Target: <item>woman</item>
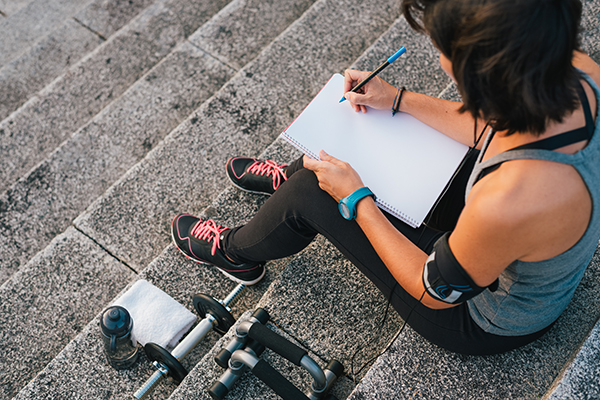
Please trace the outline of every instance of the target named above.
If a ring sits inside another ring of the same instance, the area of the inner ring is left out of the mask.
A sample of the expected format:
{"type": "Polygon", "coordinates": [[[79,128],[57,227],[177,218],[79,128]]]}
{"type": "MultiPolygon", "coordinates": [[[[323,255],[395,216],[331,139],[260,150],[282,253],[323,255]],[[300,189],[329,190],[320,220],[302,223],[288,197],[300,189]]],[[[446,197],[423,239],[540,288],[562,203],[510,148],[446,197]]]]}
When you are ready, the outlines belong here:
{"type": "MultiPolygon", "coordinates": [[[[443,205],[447,218],[437,226],[449,226],[447,233],[426,225],[414,230],[378,208],[368,192],[354,199],[364,185],[350,165],[321,152],[321,162],[304,157],[287,166],[241,157],[229,159],[226,172],[235,185],[249,191],[274,194],[247,225],[231,229],[186,214],[175,217],[172,227],[173,241],[184,254],[195,261],[212,263],[236,280],[251,284],[259,281],[264,272],[263,261],[284,257],[304,249],[317,233],[323,234],[372,280],[411,327],[433,343],[452,351],[467,354],[493,354],[508,351],[536,340],[548,330],[567,305],[600,239],[600,142],[596,123],[600,78],[600,67],[578,49],[577,34],[581,12],[579,0],[448,0],[442,1],[404,0],[403,11],[412,27],[427,32],[440,52],[440,66],[456,83],[464,102],[460,104],[397,89],[376,77],[359,92],[344,94],[356,111],[368,112],[366,107],[404,111],[464,144],[482,149],[474,166],[462,168],[456,182],[467,181],[465,203],[452,198],[443,205]],[[338,211],[338,201],[355,207],[355,219],[345,219],[338,211]]],[[[344,80],[346,93],[366,76],[366,72],[348,70],[344,80]]]]}

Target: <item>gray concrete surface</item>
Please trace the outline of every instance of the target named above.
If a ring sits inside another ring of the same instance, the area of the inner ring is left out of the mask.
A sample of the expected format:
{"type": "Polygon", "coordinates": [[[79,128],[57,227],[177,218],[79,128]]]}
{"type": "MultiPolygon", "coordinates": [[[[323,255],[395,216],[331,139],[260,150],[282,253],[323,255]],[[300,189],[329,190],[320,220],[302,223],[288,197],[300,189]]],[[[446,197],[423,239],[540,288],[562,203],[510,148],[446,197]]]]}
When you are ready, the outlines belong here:
{"type": "MultiPolygon", "coordinates": [[[[0,41],[0,65],[1,67],[20,55],[30,47],[37,41],[52,31],[70,16],[76,13],[93,0],[34,0],[3,20],[0,20],[0,37],[2,37],[2,41],[0,41]]],[[[14,5],[20,8],[20,0],[14,5]]]]}
{"type": "Polygon", "coordinates": [[[3,261],[0,278],[6,278],[29,258],[45,247],[51,238],[62,231],[114,182],[145,155],[188,115],[222,86],[234,74],[230,68],[202,52],[188,42],[184,42],[133,86],[84,126],[0,197],[0,204],[6,204],[4,212],[0,214],[0,257],[3,261]]]}
{"type": "Polygon", "coordinates": [[[74,19],[91,31],[105,39],[111,36],[128,23],[134,17],[143,10],[154,3],[156,0],[96,0],[73,16],[74,19]]]}
{"type": "Polygon", "coordinates": [[[79,332],[133,277],[133,272],[112,257],[91,240],[71,227],[63,234],[57,236],[50,246],[36,256],[11,279],[0,287],[0,355],[0,398],[10,398],[18,393],[20,389],[51,361],[79,332]]]}
{"type": "Polygon", "coordinates": [[[102,43],[102,39],[72,19],[68,19],[64,24],[38,42],[26,53],[4,66],[0,71],[0,120],[4,119],[18,108],[65,70],[102,43]]]}
{"type": "Polygon", "coordinates": [[[598,379],[600,375],[600,324],[597,323],[589,336],[583,344],[581,348],[572,361],[558,378],[555,385],[543,399],[547,400],[574,399],[596,399],[600,398],[600,383],[598,379]]]}
{"type": "Polygon", "coordinates": [[[600,42],[598,39],[600,36],[600,3],[595,0],[588,0],[583,2],[584,6],[582,16],[582,24],[581,44],[583,49],[597,62],[600,60],[600,42]]]}
{"type": "Polygon", "coordinates": [[[75,64],[119,29],[125,25],[145,7],[152,3],[150,0],[125,1],[121,0],[94,0],[73,17],[65,20],[63,24],[38,41],[24,53],[0,69],[0,120],[4,119],[54,79],[62,74],[65,69],[75,64]]]}
{"type": "Polygon", "coordinates": [[[117,34],[113,36],[91,54],[75,65],[17,111],[0,123],[0,190],[4,190],[18,178],[39,162],[81,126],[112,101],[117,98],[131,85],[171,52],[173,48],[214,15],[226,1],[197,2],[190,0],[162,0],[148,8],[117,34]]]}
{"type": "Polygon", "coordinates": [[[28,4],[33,0],[0,0],[0,13],[2,13],[4,17],[8,17],[28,4]]]}
{"type": "Polygon", "coordinates": [[[297,19],[316,1],[314,0],[288,1],[267,0],[246,0],[244,1],[233,1],[214,18],[193,34],[189,40],[196,45],[227,64],[238,70],[249,62],[281,32],[297,19]]]}

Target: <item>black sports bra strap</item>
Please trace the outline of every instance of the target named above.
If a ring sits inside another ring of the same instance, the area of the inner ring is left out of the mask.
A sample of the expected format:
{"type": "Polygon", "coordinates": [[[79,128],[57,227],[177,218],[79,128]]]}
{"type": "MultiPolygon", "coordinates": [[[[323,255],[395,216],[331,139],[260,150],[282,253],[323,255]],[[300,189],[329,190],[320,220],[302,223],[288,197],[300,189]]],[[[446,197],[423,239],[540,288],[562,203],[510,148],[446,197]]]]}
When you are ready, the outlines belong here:
{"type": "Polygon", "coordinates": [[[586,125],[583,127],[559,134],[555,136],[530,143],[516,147],[508,151],[516,150],[535,149],[554,150],[578,142],[591,139],[594,132],[595,126],[591,112],[590,105],[582,85],[579,81],[577,88],[578,93],[585,117],[586,125]]]}
{"type": "Polygon", "coordinates": [[[586,126],[577,129],[562,133],[558,135],[537,141],[516,147],[507,151],[531,149],[556,150],[557,149],[575,143],[582,141],[587,140],[591,137],[586,126]]]}
{"type": "MultiPolygon", "coordinates": [[[[577,89],[579,95],[582,106],[584,112],[586,124],[585,126],[588,130],[590,139],[592,137],[595,129],[595,123],[591,112],[591,108],[586,94],[580,82],[577,89]]],[[[588,85],[590,84],[586,82],[588,85]]]]}
{"type": "MultiPolygon", "coordinates": [[[[580,81],[577,90],[584,113],[586,124],[585,126],[548,138],[512,148],[509,151],[528,149],[535,149],[554,150],[578,142],[591,139],[595,130],[595,124],[591,112],[590,105],[582,85],[580,81]]],[[[481,170],[475,182],[477,182],[485,176],[499,168],[504,161],[490,166],[481,170]]],[[[482,160],[495,131],[490,132],[491,135],[483,149],[480,156],[482,160]]]]}

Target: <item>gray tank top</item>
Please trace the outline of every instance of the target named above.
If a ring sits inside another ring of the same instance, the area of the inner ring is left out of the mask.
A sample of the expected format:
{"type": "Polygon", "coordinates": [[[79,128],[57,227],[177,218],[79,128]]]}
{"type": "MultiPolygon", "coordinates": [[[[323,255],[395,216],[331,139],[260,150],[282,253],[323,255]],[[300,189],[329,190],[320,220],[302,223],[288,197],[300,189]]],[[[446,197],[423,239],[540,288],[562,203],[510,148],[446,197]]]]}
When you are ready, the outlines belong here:
{"type": "MultiPolygon", "coordinates": [[[[492,157],[482,163],[483,151],[468,181],[466,194],[467,196],[483,170],[498,165],[503,162],[516,159],[536,159],[553,161],[571,165],[578,170],[590,193],[592,202],[592,215],[588,228],[583,236],[572,248],[557,256],[547,260],[536,262],[515,261],[508,266],[499,277],[499,288],[494,292],[487,290],[467,302],[471,316],[482,329],[489,333],[506,336],[527,335],[541,330],[555,321],[568,305],[598,245],[600,238],[600,135],[596,133],[600,128],[600,117],[594,127],[594,134],[586,147],[580,151],[571,155],[548,150],[534,149],[511,150],[492,157]]],[[[597,100],[600,100],[600,89],[586,74],[581,73],[593,89],[597,100]]],[[[484,148],[488,145],[492,135],[488,134],[484,148]]],[[[596,115],[600,115],[600,101],[597,101],[598,109],[596,115]]]]}

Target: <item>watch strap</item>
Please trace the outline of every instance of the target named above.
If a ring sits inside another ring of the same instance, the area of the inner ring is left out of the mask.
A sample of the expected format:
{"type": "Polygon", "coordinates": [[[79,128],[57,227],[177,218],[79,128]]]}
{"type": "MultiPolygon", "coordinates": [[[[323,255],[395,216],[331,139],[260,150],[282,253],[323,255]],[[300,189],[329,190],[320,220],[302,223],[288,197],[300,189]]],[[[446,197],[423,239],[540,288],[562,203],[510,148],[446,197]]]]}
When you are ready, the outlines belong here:
{"type": "Polygon", "coordinates": [[[365,186],[356,190],[352,193],[344,198],[340,200],[338,207],[343,203],[348,207],[349,213],[349,217],[344,216],[340,208],[340,212],[345,219],[351,220],[355,219],[356,215],[356,205],[359,201],[365,197],[370,196],[374,196],[374,194],[369,188],[365,186]]]}

